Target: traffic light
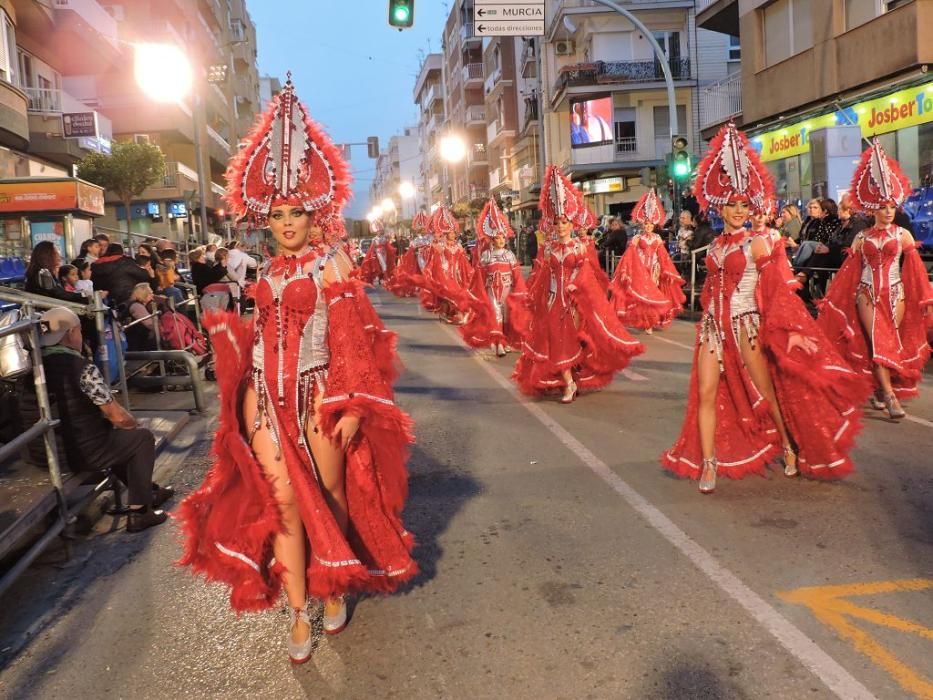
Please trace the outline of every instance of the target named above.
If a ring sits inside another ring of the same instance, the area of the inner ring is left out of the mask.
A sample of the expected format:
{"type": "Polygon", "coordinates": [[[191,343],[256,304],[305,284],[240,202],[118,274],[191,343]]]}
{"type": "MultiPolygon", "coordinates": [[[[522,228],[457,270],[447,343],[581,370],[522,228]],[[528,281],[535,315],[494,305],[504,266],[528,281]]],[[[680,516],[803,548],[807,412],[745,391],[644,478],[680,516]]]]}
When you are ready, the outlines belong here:
{"type": "Polygon", "coordinates": [[[378,159],[380,150],[379,145],[379,138],[376,136],[371,136],[367,138],[367,149],[368,157],[374,159],[378,159]]]}
{"type": "Polygon", "coordinates": [[[688,145],[687,137],[678,135],[672,139],[672,145],[670,167],[670,175],[675,181],[682,182],[689,178],[691,171],[690,153],[687,151],[688,145]]]}
{"type": "Polygon", "coordinates": [[[389,25],[400,30],[411,28],[414,22],[414,0],[389,0],[388,17],[388,21],[389,25]]]}

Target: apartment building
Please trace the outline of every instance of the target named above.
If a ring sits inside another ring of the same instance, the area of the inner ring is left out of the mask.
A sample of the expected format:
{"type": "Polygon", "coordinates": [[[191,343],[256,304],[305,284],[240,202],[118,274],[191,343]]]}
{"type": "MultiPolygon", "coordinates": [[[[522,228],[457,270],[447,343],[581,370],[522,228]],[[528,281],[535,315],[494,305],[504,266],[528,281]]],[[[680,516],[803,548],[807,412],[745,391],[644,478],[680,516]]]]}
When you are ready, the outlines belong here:
{"type": "Polygon", "coordinates": [[[376,163],[375,175],[370,190],[370,201],[374,204],[379,204],[386,199],[391,199],[395,205],[394,219],[399,221],[413,218],[414,214],[425,206],[424,196],[420,190],[422,139],[420,126],[412,126],[404,129],[402,133],[391,137],[386,149],[380,153],[376,163]],[[416,192],[413,197],[402,197],[400,188],[403,183],[411,184],[416,192]]]}
{"type": "Polygon", "coordinates": [[[84,99],[75,85],[84,75],[96,73],[122,59],[116,21],[93,0],[78,2],[70,0],[0,0],[0,175],[0,254],[23,256],[40,240],[52,240],[66,255],[74,252],[83,240],[91,235],[93,219],[104,213],[103,190],[73,178],[72,166],[90,151],[109,152],[113,128],[107,114],[92,100],[84,99]]]}
{"type": "Polygon", "coordinates": [[[929,183],[933,175],[933,81],[926,70],[933,61],[933,0],[722,0],[698,2],[698,25],[739,36],[742,58],[740,104],[730,103],[727,93],[718,100],[746,130],[777,182],[779,197],[804,200],[817,195],[838,197],[849,181],[843,175],[831,176],[831,160],[841,157],[851,173],[858,152],[872,136],[878,136],[889,153],[896,157],[914,184],[929,183]],[[826,138],[839,127],[856,127],[863,141],[826,138]]]}
{"type": "MultiPolygon", "coordinates": [[[[558,164],[580,185],[594,212],[627,215],[648,184],[641,181],[643,172],[663,166],[665,154],[670,151],[670,125],[668,101],[662,68],[648,40],[638,28],[625,17],[590,0],[549,0],[546,9],[547,23],[540,81],[544,111],[547,159],[558,164]]],[[[698,119],[698,88],[722,79],[737,68],[737,61],[729,61],[729,36],[696,28],[693,0],[646,0],[624,3],[651,32],[665,53],[675,86],[678,131],[687,137],[694,153],[702,152],[698,119]]]]}
{"type": "Polygon", "coordinates": [[[280,94],[282,89],[282,85],[281,81],[278,77],[270,76],[261,76],[259,79],[259,87],[260,113],[264,113],[275,97],[280,94]]]}
{"type": "Polygon", "coordinates": [[[421,140],[418,174],[415,184],[420,196],[422,204],[427,206],[443,202],[446,195],[444,190],[445,180],[444,164],[439,157],[439,142],[446,122],[443,74],[443,55],[439,53],[431,53],[424,57],[413,91],[413,99],[419,110],[419,132],[421,140]]]}
{"type": "MultiPolygon", "coordinates": [[[[256,67],[256,32],[243,0],[138,0],[106,6],[116,23],[119,37],[129,43],[144,35],[147,41],[178,44],[191,61],[195,78],[191,96],[175,104],[155,104],[136,86],[131,53],[101,72],[83,77],[80,84],[81,94],[94,101],[112,118],[114,139],[132,139],[158,145],[163,152],[167,163],[164,181],[144,191],[133,205],[133,232],[179,239],[190,233],[201,239],[197,177],[199,158],[194,145],[197,128],[201,147],[200,162],[205,182],[205,203],[213,230],[224,231],[224,174],[229,160],[260,110],[259,79],[256,67]],[[213,79],[208,83],[208,69],[212,67],[213,79]]],[[[122,205],[108,198],[107,214],[101,223],[114,228],[125,228],[126,214],[122,205]]],[[[95,0],[82,0],[82,5],[95,0]]]]}
{"type": "Polygon", "coordinates": [[[512,215],[512,224],[516,227],[528,224],[534,219],[540,192],[540,178],[543,171],[541,158],[543,150],[540,135],[539,105],[540,85],[537,76],[537,56],[542,44],[538,38],[515,39],[515,82],[516,117],[515,134],[511,155],[511,190],[509,194],[501,197],[505,210],[512,215]]]}
{"type": "Polygon", "coordinates": [[[446,110],[445,133],[455,134],[463,139],[466,145],[466,157],[462,162],[449,164],[446,168],[446,200],[454,203],[464,201],[479,201],[488,197],[489,179],[489,161],[487,151],[487,125],[484,90],[483,39],[474,35],[473,23],[473,0],[455,0],[444,27],[442,73],[446,110]]]}

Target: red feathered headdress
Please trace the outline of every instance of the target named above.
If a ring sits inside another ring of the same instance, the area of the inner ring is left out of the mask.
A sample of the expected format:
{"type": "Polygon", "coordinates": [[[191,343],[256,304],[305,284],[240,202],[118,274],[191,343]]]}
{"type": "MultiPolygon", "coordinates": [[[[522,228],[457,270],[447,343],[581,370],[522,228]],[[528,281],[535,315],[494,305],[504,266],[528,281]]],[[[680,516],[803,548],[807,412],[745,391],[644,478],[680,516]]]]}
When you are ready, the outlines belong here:
{"type": "Polygon", "coordinates": [[[709,149],[698,166],[694,193],[702,209],[719,208],[728,203],[743,199],[748,201],[753,209],[761,209],[765,201],[773,197],[773,180],[748,142],[747,137],[731,122],[721,128],[710,144],[709,149]]]}
{"type": "Polygon", "coordinates": [[[579,218],[584,212],[584,207],[582,195],[573,184],[556,165],[549,165],[545,171],[539,203],[539,208],[545,220],[553,221],[561,217],[565,217],[572,221],[579,223],[579,218]]]}
{"type": "Polygon", "coordinates": [[[383,222],[379,219],[375,219],[370,222],[370,231],[374,234],[378,235],[384,231],[384,226],[383,222]]]}
{"type": "Polygon", "coordinates": [[[427,231],[430,226],[431,220],[430,216],[422,210],[415,214],[412,220],[411,227],[415,233],[423,233],[427,231]]]}
{"type": "Polygon", "coordinates": [[[496,203],[494,199],[490,198],[486,203],[477,220],[477,232],[489,238],[494,238],[500,235],[510,238],[514,236],[514,232],[509,224],[508,220],[496,203]]]}
{"type": "Polygon", "coordinates": [[[429,229],[435,236],[445,236],[452,231],[459,233],[460,226],[456,218],[448,207],[441,205],[435,211],[432,217],[429,229]]]}
{"type": "Polygon", "coordinates": [[[856,210],[870,212],[876,210],[889,203],[899,206],[909,195],[911,188],[910,180],[901,170],[897,161],[887,155],[877,138],[874,138],[870,147],[863,152],[858,166],[855,171],[850,187],[850,193],[856,210]]]}
{"type": "Polygon", "coordinates": [[[264,220],[272,207],[284,204],[299,206],[314,214],[317,221],[331,213],[339,214],[351,194],[349,169],[342,156],[318,124],[312,121],[303,105],[298,101],[289,76],[285,86],[245,139],[245,145],[231,161],[226,174],[227,183],[226,200],[237,218],[264,220]]]}
{"type": "Polygon", "coordinates": [[[588,206],[583,205],[582,210],[575,223],[577,228],[584,231],[589,231],[599,226],[599,219],[593,211],[588,206]]]}
{"type": "Polygon", "coordinates": [[[649,222],[658,227],[662,226],[667,218],[661,201],[654,188],[650,188],[637,202],[632,212],[631,217],[633,221],[643,224],[649,222]]]}

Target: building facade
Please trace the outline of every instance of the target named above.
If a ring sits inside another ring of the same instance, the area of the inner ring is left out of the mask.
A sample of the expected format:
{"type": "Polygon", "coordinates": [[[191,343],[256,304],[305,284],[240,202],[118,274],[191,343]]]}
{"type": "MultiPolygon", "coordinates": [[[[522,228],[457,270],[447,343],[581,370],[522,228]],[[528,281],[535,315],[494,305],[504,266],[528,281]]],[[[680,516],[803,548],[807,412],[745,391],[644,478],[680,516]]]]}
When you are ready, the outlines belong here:
{"type": "MultiPolygon", "coordinates": [[[[580,185],[594,212],[627,215],[650,182],[642,182],[647,172],[659,172],[658,185],[665,185],[664,157],[671,149],[671,128],[664,72],[648,39],[629,19],[590,0],[550,0],[547,6],[547,30],[541,64],[541,84],[548,161],[561,165],[570,177],[580,185]]],[[[678,133],[686,137],[694,156],[702,151],[699,127],[699,89],[724,78],[738,67],[738,61],[729,61],[729,37],[696,28],[694,1],[659,0],[625,4],[650,31],[664,52],[675,87],[678,133]]]]}
{"type": "Polygon", "coordinates": [[[391,137],[387,146],[379,155],[376,161],[375,174],[370,190],[370,200],[373,205],[380,204],[387,199],[393,200],[394,211],[388,213],[384,218],[390,222],[396,221],[409,220],[426,205],[420,186],[422,174],[421,162],[422,142],[420,126],[413,126],[404,129],[402,133],[391,137]],[[414,193],[411,197],[402,196],[402,183],[411,185],[414,193]]]}
{"type": "Polygon", "coordinates": [[[442,202],[445,196],[444,188],[445,178],[444,164],[439,157],[439,143],[446,120],[445,98],[442,66],[444,58],[441,53],[432,53],[424,56],[413,92],[413,99],[418,108],[419,114],[420,153],[416,186],[418,188],[422,204],[426,206],[442,202]]]}
{"type": "Polygon", "coordinates": [[[933,44],[928,40],[933,27],[933,0],[777,0],[773,2],[703,1],[698,19],[702,26],[739,35],[743,60],[740,74],[742,101],[734,117],[743,125],[777,182],[779,197],[805,200],[813,196],[839,197],[847,184],[845,177],[833,178],[827,165],[834,156],[848,159],[850,175],[858,152],[872,136],[877,136],[915,184],[929,184],[933,175],[933,83],[926,68],[933,60],[933,44]],[[855,127],[863,142],[843,144],[826,136],[840,127],[855,127]]]}

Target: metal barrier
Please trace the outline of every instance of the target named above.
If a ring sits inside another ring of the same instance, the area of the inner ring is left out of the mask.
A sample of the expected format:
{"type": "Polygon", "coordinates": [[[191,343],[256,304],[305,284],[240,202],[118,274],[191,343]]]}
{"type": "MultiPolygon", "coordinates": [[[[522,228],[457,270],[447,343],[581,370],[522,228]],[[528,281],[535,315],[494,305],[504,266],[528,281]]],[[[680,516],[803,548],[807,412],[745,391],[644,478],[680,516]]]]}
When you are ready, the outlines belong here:
{"type": "Polygon", "coordinates": [[[201,413],[205,413],[207,407],[203,382],[200,375],[200,368],[196,358],[191,353],[181,350],[158,350],[154,351],[130,351],[125,354],[126,361],[154,361],[163,362],[167,360],[176,360],[184,362],[188,370],[188,376],[168,376],[140,378],[141,382],[152,380],[162,386],[173,385],[191,385],[195,403],[196,410],[201,413]]]}
{"type": "MultiPolygon", "coordinates": [[[[55,498],[50,504],[50,510],[42,513],[40,517],[44,517],[53,510],[57,511],[57,517],[42,537],[32,545],[0,579],[0,596],[67,526],[71,517],[65,496],[54,431],[59,421],[53,420],[42,361],[38,330],[38,318],[33,317],[33,309],[26,303],[23,308],[27,318],[0,330],[0,338],[15,334],[21,334],[28,337],[33,376],[40,418],[33,426],[0,448],[0,462],[20,453],[33,440],[41,436],[44,442],[50,480],[55,498]]],[[[8,554],[18,542],[14,541],[0,541],[0,558],[8,554]]],[[[20,520],[36,518],[36,514],[30,511],[7,529],[12,529],[20,520]]]]}

